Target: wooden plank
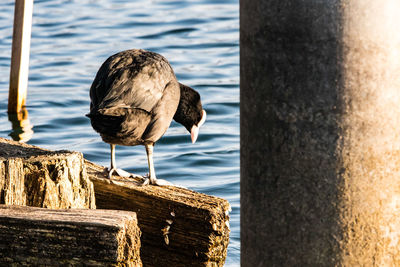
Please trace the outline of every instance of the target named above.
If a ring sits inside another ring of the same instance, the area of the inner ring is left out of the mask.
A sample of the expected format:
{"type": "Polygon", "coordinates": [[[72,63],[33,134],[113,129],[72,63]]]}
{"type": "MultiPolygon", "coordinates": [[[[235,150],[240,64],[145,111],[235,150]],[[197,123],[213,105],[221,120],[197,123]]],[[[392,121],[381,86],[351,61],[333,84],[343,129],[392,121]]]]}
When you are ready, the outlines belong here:
{"type": "Polygon", "coordinates": [[[73,265],[106,266],[114,265],[131,266],[142,266],[140,258],[140,231],[137,224],[136,213],[124,211],[82,209],[54,210],[29,207],[0,205],[0,266],[17,266],[21,265],[38,266],[69,266],[73,265]]]}
{"type": "Polygon", "coordinates": [[[30,46],[33,5],[33,0],[16,0],[15,3],[13,36],[12,49],[9,92],[8,113],[18,113],[25,104],[26,100],[28,80],[30,46]]]}
{"type": "Polygon", "coordinates": [[[77,152],[63,151],[51,151],[5,139],[0,137],[0,204],[24,205],[51,208],[55,209],[62,208],[95,208],[95,202],[93,185],[87,176],[82,154],[77,152]]]}
{"type": "Polygon", "coordinates": [[[138,216],[139,226],[142,232],[142,239],[141,258],[145,266],[223,266],[226,256],[229,239],[229,215],[230,205],[226,200],[185,189],[171,186],[138,186],[134,180],[114,176],[112,180],[108,179],[105,168],[86,161],[87,171],[95,189],[96,204],[98,208],[107,209],[117,209],[135,211],[138,216]]]}
{"type": "MultiPolygon", "coordinates": [[[[65,196],[74,196],[83,190],[93,192],[89,185],[93,182],[97,208],[133,211],[137,212],[139,225],[142,232],[141,243],[141,258],[145,266],[223,266],[226,257],[229,240],[229,203],[223,199],[172,186],[139,186],[136,180],[123,178],[115,176],[110,180],[104,167],[83,160],[81,153],[65,151],[49,151],[36,147],[0,138],[0,200],[13,204],[30,205],[38,202],[41,206],[61,208],[66,206],[61,205],[58,199],[63,196],[61,188],[69,188],[59,183],[75,178],[68,178],[71,173],[82,183],[87,185],[83,187],[77,186],[78,190],[73,194],[69,193],[65,196]],[[43,192],[52,188],[58,189],[52,191],[51,197],[44,197],[43,192]],[[31,185],[31,181],[43,181],[31,185]]],[[[94,206],[94,201],[90,197],[86,203],[94,206]]]]}

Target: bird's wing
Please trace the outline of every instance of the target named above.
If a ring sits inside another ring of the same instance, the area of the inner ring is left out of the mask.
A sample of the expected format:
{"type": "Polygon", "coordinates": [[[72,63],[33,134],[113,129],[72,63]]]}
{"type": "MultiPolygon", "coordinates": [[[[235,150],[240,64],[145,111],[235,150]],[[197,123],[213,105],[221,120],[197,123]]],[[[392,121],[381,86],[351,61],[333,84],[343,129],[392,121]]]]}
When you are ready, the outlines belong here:
{"type": "Polygon", "coordinates": [[[91,96],[93,104],[98,109],[133,108],[138,108],[150,112],[162,97],[165,87],[171,80],[176,79],[171,67],[164,57],[156,54],[154,56],[148,55],[140,57],[141,53],[130,53],[129,55],[117,54],[109,58],[101,67],[92,85],[91,92],[91,96]]]}

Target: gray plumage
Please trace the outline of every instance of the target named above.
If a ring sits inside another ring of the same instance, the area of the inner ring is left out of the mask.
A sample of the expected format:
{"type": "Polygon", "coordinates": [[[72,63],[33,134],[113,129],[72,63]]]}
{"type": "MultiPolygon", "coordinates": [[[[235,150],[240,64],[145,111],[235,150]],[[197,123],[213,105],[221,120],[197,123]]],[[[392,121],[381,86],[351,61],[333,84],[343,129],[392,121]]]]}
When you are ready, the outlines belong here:
{"type": "Polygon", "coordinates": [[[143,50],[127,50],[109,57],[100,68],[92,85],[90,91],[91,103],[89,116],[93,127],[101,136],[104,142],[112,144],[125,145],[129,146],[156,142],[165,132],[168,128],[176,111],[180,96],[180,88],[172,68],[166,59],[158,54],[143,50]]]}
{"type": "Polygon", "coordinates": [[[153,160],[153,145],[167,130],[173,118],[184,126],[191,133],[192,143],[196,141],[199,129],[206,119],[206,113],[202,108],[199,94],[194,89],[179,83],[169,63],[163,56],[149,51],[132,49],[118,53],[108,58],[101,66],[90,88],[90,96],[91,100],[89,117],[93,128],[101,135],[103,141],[110,144],[111,152],[111,166],[109,170],[109,178],[115,170],[120,176],[134,176],[124,171],[116,168],[115,153],[115,145],[124,145],[129,146],[142,145],[146,147],[149,169],[149,179],[143,183],[148,183],[161,185],[170,184],[165,181],[156,179],[153,160]]]}

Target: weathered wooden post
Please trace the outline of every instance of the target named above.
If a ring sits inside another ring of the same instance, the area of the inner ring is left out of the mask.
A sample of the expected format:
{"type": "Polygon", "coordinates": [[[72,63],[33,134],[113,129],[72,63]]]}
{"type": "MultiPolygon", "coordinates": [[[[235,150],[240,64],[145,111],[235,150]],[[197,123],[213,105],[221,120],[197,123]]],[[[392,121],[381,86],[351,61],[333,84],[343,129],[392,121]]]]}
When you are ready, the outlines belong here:
{"type": "Polygon", "coordinates": [[[10,77],[9,99],[8,106],[8,113],[18,113],[25,104],[27,92],[28,79],[30,46],[31,30],[33,6],[33,0],[16,0],[15,2],[14,21],[12,51],[10,77]]]}
{"type": "MultiPolygon", "coordinates": [[[[141,250],[141,259],[146,266],[223,266],[226,258],[230,232],[229,221],[230,204],[226,200],[185,189],[171,186],[140,186],[139,180],[119,177],[108,178],[106,168],[84,160],[81,153],[68,151],[51,151],[30,145],[0,138],[0,238],[2,234],[1,229],[2,211],[1,204],[12,205],[33,206],[54,209],[78,208],[124,210],[137,212],[138,222],[141,232],[141,245],[135,247],[141,250]]],[[[5,243],[0,242],[0,267],[2,253],[8,256],[4,262],[21,264],[31,260],[28,247],[35,246],[48,247],[34,257],[40,259],[39,254],[50,249],[54,253],[65,245],[59,246],[54,241],[40,245],[43,241],[39,239],[32,240],[27,244],[28,238],[16,240],[11,248],[5,243]],[[15,252],[18,247],[24,249],[24,255],[18,255],[19,263],[14,255],[9,255],[10,249],[15,252]]],[[[24,224],[7,232],[14,239],[20,235],[24,235],[24,225],[32,223],[28,214],[24,224]]],[[[69,252],[58,256],[68,260],[69,252]]],[[[80,216],[76,216],[74,223],[80,224],[80,216]]],[[[94,218],[92,224],[104,219],[94,218]]],[[[79,264],[71,259],[67,264],[79,264]]],[[[63,221],[63,216],[61,211],[59,220],[63,221]]],[[[82,215],[91,215],[89,210],[82,215]]],[[[111,254],[112,250],[107,250],[107,255],[111,254]]],[[[47,233],[42,231],[44,239],[47,233]]],[[[97,260],[103,260],[101,254],[97,260]]],[[[105,243],[104,238],[98,241],[105,243]]],[[[4,224],[7,225],[7,215],[4,224]]],[[[43,224],[49,224],[46,219],[43,224]]],[[[71,242],[67,237],[65,242],[71,242]]],[[[79,251],[79,245],[74,247],[79,251]]],[[[57,211],[50,211],[51,215],[57,211]]],[[[33,260],[30,264],[37,264],[33,260]]]]}
{"type": "Polygon", "coordinates": [[[140,255],[140,230],[137,223],[137,218],[135,212],[108,210],[78,209],[56,210],[40,208],[17,206],[0,205],[0,266],[58,266],[62,265],[69,266],[142,266],[140,255]]]}
{"type": "Polygon", "coordinates": [[[240,2],[241,14],[241,214],[242,266],[398,266],[400,262],[400,140],[400,37],[397,32],[400,25],[400,2],[393,0],[339,0],[325,1],[275,0],[271,1],[249,0],[240,2]]]}
{"type": "Polygon", "coordinates": [[[50,151],[0,138],[0,204],[13,205],[24,205],[55,209],[78,208],[88,208],[92,209],[96,208],[93,184],[88,177],[82,154],[77,152],[63,151],[50,151]]]}

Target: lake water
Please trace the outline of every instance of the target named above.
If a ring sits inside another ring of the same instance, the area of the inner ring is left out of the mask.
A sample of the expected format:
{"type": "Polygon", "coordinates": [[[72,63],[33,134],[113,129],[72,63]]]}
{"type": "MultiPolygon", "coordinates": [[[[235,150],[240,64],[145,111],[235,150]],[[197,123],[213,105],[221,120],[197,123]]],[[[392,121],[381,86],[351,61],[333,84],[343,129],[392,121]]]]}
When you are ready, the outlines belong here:
{"type": "MultiPolygon", "coordinates": [[[[156,0],[149,1],[107,0],[34,0],[34,7],[27,109],[34,134],[28,143],[50,149],[68,149],[82,152],[87,159],[102,165],[109,165],[109,148],[92,129],[88,118],[84,116],[89,110],[89,88],[100,65],[109,56],[120,51],[133,48],[141,48],[160,53],[170,61],[180,82],[189,85],[200,92],[204,108],[207,112],[207,121],[201,129],[198,141],[192,146],[187,130],[173,121],[170,128],[155,146],[155,169],[158,177],[200,192],[224,198],[231,202],[232,209],[230,222],[231,232],[226,266],[238,266],[240,262],[239,182],[239,0],[156,0]]],[[[0,4],[0,136],[9,138],[12,128],[7,115],[7,105],[12,36],[14,0],[2,0],[0,4]]],[[[143,146],[131,147],[117,146],[116,154],[118,166],[128,171],[140,174],[148,172],[145,150],[143,146]]]]}

